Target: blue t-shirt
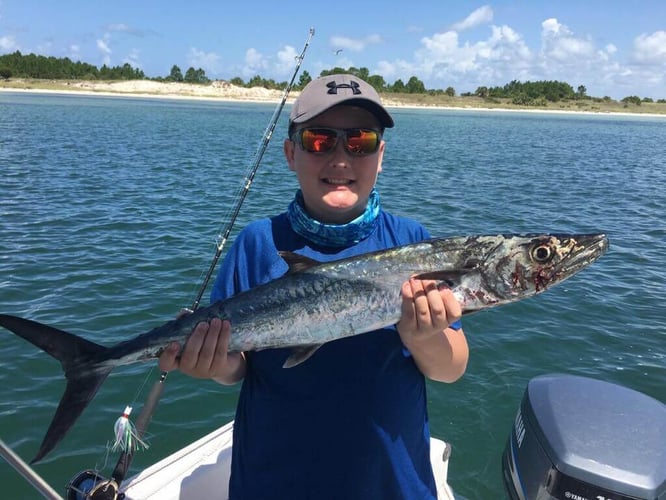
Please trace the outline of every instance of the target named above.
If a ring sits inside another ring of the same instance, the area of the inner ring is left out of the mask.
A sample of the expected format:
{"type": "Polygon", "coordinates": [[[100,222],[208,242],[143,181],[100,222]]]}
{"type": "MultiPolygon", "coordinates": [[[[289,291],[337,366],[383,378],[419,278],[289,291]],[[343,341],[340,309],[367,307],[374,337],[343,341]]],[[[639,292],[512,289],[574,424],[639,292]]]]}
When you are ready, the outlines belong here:
{"type": "MultiPolygon", "coordinates": [[[[246,353],[247,367],[236,412],[230,486],[230,499],[345,499],[436,499],[436,488],[431,467],[425,381],[394,327],[333,341],[324,345],[302,364],[286,369],[281,367],[289,354],[289,349],[271,349],[246,353]]],[[[376,229],[369,237],[350,247],[333,249],[318,247],[294,232],[285,214],[251,223],[240,233],[226,256],[215,283],[211,299],[219,300],[282,276],[289,269],[277,251],[291,251],[319,261],[328,261],[428,239],[429,233],[417,222],[380,211],[376,229]]]]}

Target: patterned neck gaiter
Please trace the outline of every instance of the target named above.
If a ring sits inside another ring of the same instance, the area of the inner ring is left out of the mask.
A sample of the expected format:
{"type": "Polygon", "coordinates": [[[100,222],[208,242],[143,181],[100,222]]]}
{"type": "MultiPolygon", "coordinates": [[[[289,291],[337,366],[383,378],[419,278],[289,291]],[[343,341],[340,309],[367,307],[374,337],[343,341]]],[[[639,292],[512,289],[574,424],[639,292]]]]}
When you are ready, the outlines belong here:
{"type": "Polygon", "coordinates": [[[296,191],[295,199],[290,203],[287,212],[287,216],[294,231],[298,234],[320,246],[331,247],[343,247],[357,243],[371,234],[375,229],[380,208],[380,198],[378,192],[373,188],[370,194],[366,209],[360,216],[346,224],[326,224],[313,219],[305,212],[303,196],[301,190],[296,191]]]}

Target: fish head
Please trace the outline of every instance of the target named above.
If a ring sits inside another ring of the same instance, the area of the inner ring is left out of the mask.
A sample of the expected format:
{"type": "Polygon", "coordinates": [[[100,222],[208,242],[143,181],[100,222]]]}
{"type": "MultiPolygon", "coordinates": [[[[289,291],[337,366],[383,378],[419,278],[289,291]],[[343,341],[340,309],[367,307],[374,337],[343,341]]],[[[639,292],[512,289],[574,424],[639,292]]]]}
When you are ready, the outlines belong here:
{"type": "Polygon", "coordinates": [[[476,257],[475,272],[467,275],[460,283],[457,295],[465,311],[470,312],[516,301],[541,293],[550,287],[567,279],[595,261],[607,251],[609,243],[606,234],[550,234],[540,235],[507,235],[487,238],[496,238],[494,247],[480,260],[476,257]]]}

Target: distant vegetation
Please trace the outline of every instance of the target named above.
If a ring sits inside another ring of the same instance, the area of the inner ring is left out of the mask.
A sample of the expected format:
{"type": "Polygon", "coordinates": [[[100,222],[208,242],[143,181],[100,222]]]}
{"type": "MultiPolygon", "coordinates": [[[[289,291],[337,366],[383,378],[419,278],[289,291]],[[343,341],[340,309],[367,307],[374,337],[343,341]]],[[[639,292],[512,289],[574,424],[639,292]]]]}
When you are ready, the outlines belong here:
{"type": "MultiPolygon", "coordinates": [[[[32,54],[24,55],[18,51],[0,56],[0,78],[7,80],[13,78],[102,81],[107,80],[146,80],[200,84],[211,83],[203,69],[188,68],[184,75],[179,66],[173,65],[168,76],[149,78],[140,70],[127,63],[121,66],[110,67],[105,65],[99,68],[93,65],[64,58],[49,57],[32,54]]],[[[554,81],[519,82],[515,80],[501,87],[478,87],[475,92],[461,93],[460,97],[475,97],[482,98],[490,103],[502,100],[518,106],[542,107],[554,102],[589,99],[598,102],[612,102],[611,98],[607,96],[601,98],[588,96],[586,87],[580,84],[575,90],[569,83],[554,81]]],[[[411,94],[454,97],[457,93],[453,87],[442,89],[427,89],[422,81],[413,75],[406,83],[399,79],[389,85],[381,75],[370,75],[368,68],[344,68],[337,67],[321,72],[319,76],[338,73],[348,73],[356,75],[369,83],[380,93],[411,94]]],[[[245,87],[261,87],[269,89],[284,89],[288,82],[278,82],[256,75],[246,82],[238,76],[228,81],[234,85],[245,87]]],[[[630,104],[653,103],[653,99],[634,96],[627,96],[620,101],[626,106],[630,104]]],[[[313,79],[307,71],[302,71],[295,89],[301,89],[313,79]]],[[[666,99],[658,99],[656,103],[666,103],[666,99]]]]}

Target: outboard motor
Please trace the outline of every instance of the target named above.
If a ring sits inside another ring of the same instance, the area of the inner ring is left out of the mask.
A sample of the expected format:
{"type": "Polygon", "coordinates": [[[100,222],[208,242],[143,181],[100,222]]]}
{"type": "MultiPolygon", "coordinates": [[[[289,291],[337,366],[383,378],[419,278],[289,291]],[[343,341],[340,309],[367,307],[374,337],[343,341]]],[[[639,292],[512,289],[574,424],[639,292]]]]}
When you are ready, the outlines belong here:
{"type": "Polygon", "coordinates": [[[502,459],[502,468],[505,488],[511,500],[666,500],[666,405],[646,395],[618,385],[579,376],[552,374],[534,378],[528,384],[502,459]]]}

